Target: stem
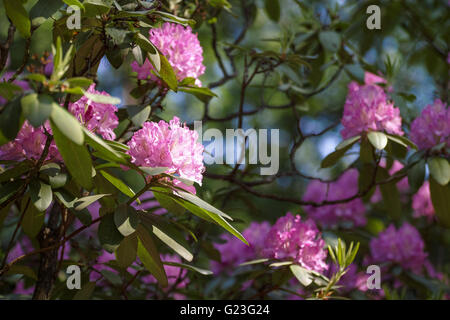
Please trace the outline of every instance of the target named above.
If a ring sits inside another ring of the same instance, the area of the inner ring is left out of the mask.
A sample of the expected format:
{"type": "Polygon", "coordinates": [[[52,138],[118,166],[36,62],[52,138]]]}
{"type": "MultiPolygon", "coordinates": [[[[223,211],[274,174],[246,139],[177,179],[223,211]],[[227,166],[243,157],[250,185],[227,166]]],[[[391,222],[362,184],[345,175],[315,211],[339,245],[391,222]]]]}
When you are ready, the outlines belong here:
{"type": "MultiPolygon", "coordinates": [[[[40,263],[37,283],[33,295],[33,300],[50,300],[51,295],[58,270],[58,252],[59,246],[55,246],[53,249],[40,253],[40,263]]],[[[59,225],[59,221],[61,206],[57,203],[55,203],[50,211],[49,219],[46,227],[39,233],[39,241],[41,249],[57,244],[61,235],[61,229],[59,225]]]]}

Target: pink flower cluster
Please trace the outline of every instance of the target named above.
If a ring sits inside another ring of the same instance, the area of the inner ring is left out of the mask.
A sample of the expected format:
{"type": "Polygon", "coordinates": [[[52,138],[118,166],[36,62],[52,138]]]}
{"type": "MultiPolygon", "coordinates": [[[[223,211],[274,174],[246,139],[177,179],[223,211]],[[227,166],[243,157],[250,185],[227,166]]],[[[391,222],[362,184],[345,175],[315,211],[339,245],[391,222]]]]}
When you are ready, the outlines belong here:
{"type": "Polygon", "coordinates": [[[413,196],[412,203],[412,207],[414,211],[414,217],[418,218],[422,216],[428,217],[430,220],[435,214],[434,208],[431,200],[431,196],[429,182],[425,181],[423,185],[419,189],[417,193],[413,196]]]}
{"type": "Polygon", "coordinates": [[[418,273],[420,272],[427,258],[427,254],[424,250],[424,243],[419,232],[412,226],[408,223],[404,223],[398,230],[392,224],[384,231],[370,241],[371,262],[376,263],[385,263],[390,262],[395,263],[401,266],[405,269],[418,273]]]}
{"type": "MultiPolygon", "coordinates": [[[[354,226],[361,226],[365,225],[367,221],[365,217],[365,206],[361,199],[358,198],[351,201],[337,204],[328,205],[317,207],[309,206],[305,206],[305,210],[311,218],[324,227],[334,227],[342,223],[345,225],[350,223],[354,226]]],[[[311,181],[308,185],[302,200],[306,201],[321,202],[325,200],[330,201],[344,199],[355,195],[358,191],[358,171],[355,169],[349,169],[337,180],[330,183],[326,183],[316,180],[311,181]]]]}
{"type": "MultiPolygon", "coordinates": [[[[189,77],[195,78],[197,87],[202,85],[198,77],[204,73],[205,67],[203,64],[203,50],[198,39],[197,34],[193,33],[190,27],[183,27],[182,25],[171,23],[165,23],[159,28],[151,29],[149,33],[149,39],[162,53],[168,60],[174,70],[179,81],[189,77]]],[[[149,78],[155,81],[157,78],[152,74],[153,66],[147,58],[141,67],[136,61],[131,64],[132,69],[137,73],[137,77],[144,80],[149,78]]]]}
{"type": "Polygon", "coordinates": [[[327,251],[325,248],[325,242],[322,237],[313,220],[309,219],[303,222],[299,215],[294,216],[288,212],[285,217],[280,217],[272,227],[269,232],[265,240],[265,247],[264,252],[267,257],[282,260],[292,260],[307,269],[321,272],[328,269],[328,265],[324,262],[327,256],[327,251]]]}
{"type": "Polygon", "coordinates": [[[438,99],[436,99],[432,105],[428,105],[422,110],[421,115],[414,120],[411,125],[410,139],[421,149],[429,149],[440,143],[446,143],[446,147],[450,147],[450,108],[447,108],[445,103],[438,99]]]}
{"type": "Polygon", "coordinates": [[[344,139],[346,139],[368,131],[385,131],[390,134],[403,135],[401,127],[402,120],[400,114],[400,110],[390,103],[383,88],[375,84],[384,79],[374,75],[366,75],[366,84],[360,85],[354,81],[349,84],[349,90],[344,107],[344,112],[341,122],[344,127],[341,133],[344,139]]]}
{"type": "MultiPolygon", "coordinates": [[[[105,139],[110,140],[114,140],[116,136],[113,130],[118,126],[119,121],[115,113],[119,110],[115,105],[93,102],[85,96],[83,96],[76,102],[69,104],[69,110],[89,131],[100,134],[105,139]]],[[[87,91],[89,93],[99,95],[110,96],[106,91],[102,92],[95,90],[95,84],[92,84],[87,91]]]]}
{"type": "Polygon", "coordinates": [[[203,145],[197,141],[198,137],[198,132],[189,129],[186,125],[181,125],[179,118],[175,117],[168,123],[164,121],[154,122],[145,122],[140,130],[136,131],[131,139],[128,143],[129,149],[128,153],[131,157],[131,161],[138,166],[153,167],[168,167],[167,173],[175,173],[184,178],[197,182],[201,185],[202,179],[202,175],[205,169],[203,162],[203,145]]]}
{"type": "Polygon", "coordinates": [[[221,262],[211,261],[211,267],[214,273],[220,273],[224,271],[232,271],[232,268],[237,267],[240,263],[263,257],[264,241],[271,227],[268,222],[256,223],[258,222],[252,222],[247,229],[245,229],[242,233],[245,239],[249,242],[249,247],[236,237],[229,234],[223,234],[221,237],[226,243],[214,244],[215,248],[221,253],[221,262]]]}
{"type": "MultiPolygon", "coordinates": [[[[89,130],[99,134],[105,139],[111,140],[115,139],[115,135],[113,131],[118,125],[118,119],[115,113],[118,110],[116,106],[112,105],[93,102],[84,96],[77,101],[69,104],[69,111],[89,130]]],[[[20,161],[26,159],[31,159],[38,160],[43,152],[47,138],[45,130],[50,134],[52,134],[49,122],[47,120],[43,126],[35,128],[26,120],[18,133],[15,139],[0,147],[0,160],[11,160],[20,161]]],[[[52,160],[61,161],[61,157],[54,141],[52,140],[46,160],[52,160]]],[[[108,96],[107,92],[100,92],[95,90],[95,84],[92,84],[86,92],[108,96]]]]}

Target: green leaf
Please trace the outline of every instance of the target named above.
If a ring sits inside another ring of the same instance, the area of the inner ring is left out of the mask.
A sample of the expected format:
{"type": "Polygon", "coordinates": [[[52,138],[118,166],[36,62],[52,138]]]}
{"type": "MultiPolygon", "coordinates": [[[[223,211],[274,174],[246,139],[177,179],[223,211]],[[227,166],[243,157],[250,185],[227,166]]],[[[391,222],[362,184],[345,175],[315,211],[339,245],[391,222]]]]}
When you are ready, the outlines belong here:
{"type": "Polygon", "coordinates": [[[5,9],[7,15],[14,25],[18,31],[19,31],[23,38],[29,38],[31,35],[31,23],[28,14],[26,10],[22,5],[22,1],[14,0],[3,0],[4,5],[5,9]]]}
{"type": "Polygon", "coordinates": [[[51,123],[52,131],[57,146],[67,168],[76,181],[82,186],[89,190],[93,187],[92,176],[93,169],[92,166],[92,161],[86,147],[78,145],[67,138],[58,128],[52,120],[51,123]]]}
{"type": "Polygon", "coordinates": [[[239,266],[246,266],[251,265],[264,263],[270,260],[266,258],[261,258],[263,259],[257,259],[249,261],[239,264],[239,266]]]}
{"type": "MultiPolygon", "coordinates": [[[[402,211],[402,207],[398,190],[396,184],[396,180],[388,183],[383,183],[379,185],[380,191],[381,191],[385,208],[391,217],[395,220],[401,219],[402,211]]],[[[389,172],[385,168],[379,167],[377,169],[377,181],[384,181],[390,177],[389,172]]]]}
{"type": "Polygon", "coordinates": [[[113,185],[120,191],[124,194],[131,198],[135,195],[135,192],[121,180],[115,177],[103,170],[100,170],[100,173],[113,185]]]}
{"type": "Polygon", "coordinates": [[[14,99],[7,104],[3,109],[0,115],[0,143],[3,144],[7,142],[16,138],[17,134],[21,128],[23,124],[22,112],[21,108],[21,104],[19,99],[14,99]]]}
{"type": "Polygon", "coordinates": [[[43,94],[39,96],[35,93],[22,97],[21,102],[23,114],[30,122],[34,127],[38,127],[44,124],[44,123],[49,117],[52,112],[53,106],[56,104],[50,96],[43,94]]]}
{"type": "Polygon", "coordinates": [[[120,276],[116,273],[110,270],[104,269],[105,270],[101,270],[100,272],[104,277],[107,280],[113,285],[116,286],[121,286],[122,284],[122,280],[120,276]]]}
{"type": "Polygon", "coordinates": [[[403,136],[396,135],[386,134],[389,139],[398,143],[402,142],[403,144],[408,146],[412,148],[417,150],[418,149],[417,145],[412,142],[412,141],[407,138],[403,136]]]}
{"type": "Polygon", "coordinates": [[[384,133],[375,131],[370,131],[368,134],[368,138],[370,142],[375,148],[379,150],[383,150],[386,146],[388,141],[387,137],[384,133]]]}
{"type": "Polygon", "coordinates": [[[28,266],[23,265],[19,264],[13,264],[8,270],[6,274],[7,275],[21,274],[26,276],[34,280],[38,280],[38,278],[36,274],[33,269],[28,266]]]}
{"type": "Polygon", "coordinates": [[[187,86],[179,86],[177,90],[188,93],[193,95],[203,102],[208,102],[213,97],[218,97],[215,93],[208,88],[195,87],[187,86]]]}
{"type": "Polygon", "coordinates": [[[160,11],[155,11],[155,15],[156,14],[160,15],[163,20],[167,22],[172,22],[184,25],[185,26],[189,25],[189,26],[193,27],[195,24],[195,20],[182,18],[171,14],[166,12],[160,11]]]}
{"type": "Polygon", "coordinates": [[[162,207],[171,212],[180,215],[187,211],[170,197],[166,195],[162,192],[160,193],[155,191],[154,195],[156,199],[162,207]]]}
{"type": "Polygon", "coordinates": [[[96,194],[98,195],[87,196],[82,198],[76,199],[76,201],[74,203],[75,210],[79,211],[84,209],[86,208],[93,203],[106,196],[108,196],[111,194],[96,194]]]}
{"type": "Polygon", "coordinates": [[[126,163],[126,162],[123,156],[113,148],[104,140],[88,130],[86,127],[82,127],[83,132],[85,136],[86,142],[99,152],[99,154],[114,162],[122,163],[122,164],[126,163]]]}
{"type": "Polygon", "coordinates": [[[448,184],[450,180],[450,164],[447,159],[442,158],[438,157],[434,157],[429,160],[428,161],[428,165],[430,172],[431,175],[435,180],[437,182],[441,185],[444,186],[448,184]]]}
{"type": "Polygon", "coordinates": [[[16,180],[3,185],[0,189],[0,204],[6,201],[23,186],[25,180],[16,180]]]}
{"type": "Polygon", "coordinates": [[[95,94],[84,91],[84,95],[90,100],[94,102],[104,104],[117,105],[121,103],[121,99],[119,98],[108,95],[95,94]]]}
{"type": "Polygon", "coordinates": [[[192,262],[193,257],[192,253],[183,246],[168,234],[167,230],[163,231],[154,225],[152,229],[156,237],[157,237],[163,242],[186,260],[190,262],[191,260],[192,262]]]}
{"type": "Polygon", "coordinates": [[[168,282],[166,274],[158,252],[151,236],[143,225],[139,225],[136,230],[138,237],[138,248],[137,253],[139,258],[149,272],[156,278],[158,282],[162,287],[168,287],[168,282]]]}
{"type": "Polygon", "coordinates": [[[410,186],[412,192],[414,193],[422,186],[425,179],[426,170],[425,165],[425,161],[422,159],[410,168],[407,173],[408,173],[408,182],[410,186]]]}
{"type": "Polygon", "coordinates": [[[50,205],[52,201],[53,197],[52,190],[50,186],[38,180],[31,180],[29,187],[31,200],[33,204],[40,212],[44,212],[50,205]]]}
{"type": "Polygon", "coordinates": [[[66,80],[70,87],[86,87],[90,86],[93,82],[91,79],[83,77],[73,77],[66,80]]]}
{"type": "Polygon", "coordinates": [[[24,162],[22,162],[17,165],[7,170],[6,170],[0,174],[0,183],[3,182],[11,180],[21,176],[27,172],[30,171],[31,167],[30,168],[30,163],[24,162]]]}
{"type": "Polygon", "coordinates": [[[345,154],[353,145],[357,141],[353,142],[353,143],[339,149],[331,153],[324,158],[321,163],[321,168],[327,168],[332,166],[336,164],[345,154]]]}
{"type": "Polygon", "coordinates": [[[338,146],[336,146],[335,150],[339,150],[348,147],[349,145],[352,146],[357,142],[360,140],[361,136],[359,135],[352,137],[345,140],[338,144],[338,146]]]}
{"type": "Polygon", "coordinates": [[[147,121],[151,111],[151,107],[149,106],[144,107],[132,105],[127,107],[127,111],[129,116],[130,116],[130,119],[136,127],[141,127],[144,122],[147,121]]]}
{"type": "Polygon", "coordinates": [[[52,127],[56,126],[58,128],[58,132],[62,133],[65,137],[72,141],[75,144],[80,146],[83,145],[84,140],[84,136],[81,124],[75,119],[75,117],[66,110],[55,103],[54,103],[52,108],[51,117],[52,123],[53,123],[52,127]]]}
{"type": "MultiPolygon", "coordinates": [[[[39,232],[44,224],[45,212],[38,210],[31,202],[26,209],[22,222],[22,227],[25,234],[32,238],[36,236],[39,232]]],[[[22,210],[25,210],[26,203],[30,197],[25,197],[22,203],[22,210]]]]}
{"type": "Polygon", "coordinates": [[[166,265],[178,267],[193,271],[194,271],[203,275],[212,275],[213,273],[212,271],[204,269],[190,265],[182,263],[172,262],[164,262],[163,260],[163,264],[166,265]]]}
{"type": "Polygon", "coordinates": [[[435,181],[433,177],[430,177],[430,190],[432,203],[435,210],[435,213],[439,222],[445,227],[450,228],[450,185],[443,186],[439,183],[435,181]]]}
{"type": "Polygon", "coordinates": [[[290,265],[290,269],[293,274],[302,285],[306,287],[310,285],[311,284],[313,280],[310,272],[306,269],[298,265],[290,265]]]}
{"type": "Polygon", "coordinates": [[[78,0],[63,0],[63,2],[69,6],[71,6],[73,5],[77,6],[83,10],[85,10],[85,8],[83,4],[78,0]]]}
{"type": "Polygon", "coordinates": [[[277,22],[279,21],[280,17],[280,10],[281,12],[279,0],[265,0],[265,10],[267,15],[272,21],[277,22]]]}
{"type": "Polygon", "coordinates": [[[82,285],[82,288],[78,291],[76,293],[73,298],[73,300],[89,300],[94,292],[96,283],[94,282],[89,282],[87,283],[82,285]]]}
{"type": "Polygon", "coordinates": [[[341,39],[340,34],[334,31],[323,31],[319,33],[319,40],[325,50],[332,52],[337,52],[339,49],[341,45],[341,39]]]}
{"type": "Polygon", "coordinates": [[[110,8],[109,6],[103,3],[103,1],[99,0],[84,0],[83,4],[85,8],[85,12],[86,16],[91,17],[96,17],[94,16],[105,14],[109,12],[110,8]]]}
{"type": "Polygon", "coordinates": [[[139,216],[134,208],[126,204],[123,204],[118,206],[114,213],[114,221],[117,228],[122,235],[126,237],[134,233],[136,229],[140,222],[139,216]]]}
{"type": "Polygon", "coordinates": [[[98,229],[98,233],[100,244],[109,252],[114,252],[120,244],[124,237],[117,229],[114,220],[114,214],[109,213],[102,217],[98,229]]]}
{"type": "Polygon", "coordinates": [[[189,192],[182,190],[178,189],[177,191],[176,189],[176,194],[188,201],[205,210],[232,221],[233,220],[231,217],[220,210],[211,205],[197,196],[189,192]]]}
{"type": "Polygon", "coordinates": [[[358,64],[353,64],[349,65],[345,65],[344,69],[349,76],[360,83],[364,83],[365,73],[364,69],[358,64]]]}
{"type": "Polygon", "coordinates": [[[116,260],[120,267],[125,269],[129,267],[136,259],[137,254],[138,240],[136,234],[131,234],[123,239],[119,246],[115,252],[116,260]]]}
{"type": "Polygon", "coordinates": [[[145,173],[152,176],[159,175],[160,175],[166,172],[166,171],[170,169],[167,167],[153,167],[155,168],[149,167],[139,167],[139,169],[143,171],[145,173]]]}
{"type": "Polygon", "coordinates": [[[176,75],[172,67],[165,56],[161,54],[160,53],[161,68],[159,72],[159,74],[164,82],[166,83],[171,90],[176,91],[178,90],[178,83],[176,75]]]}
{"type": "Polygon", "coordinates": [[[367,140],[369,139],[362,139],[360,149],[360,159],[362,163],[369,163],[369,164],[374,162],[374,148],[372,144],[367,140]]]}

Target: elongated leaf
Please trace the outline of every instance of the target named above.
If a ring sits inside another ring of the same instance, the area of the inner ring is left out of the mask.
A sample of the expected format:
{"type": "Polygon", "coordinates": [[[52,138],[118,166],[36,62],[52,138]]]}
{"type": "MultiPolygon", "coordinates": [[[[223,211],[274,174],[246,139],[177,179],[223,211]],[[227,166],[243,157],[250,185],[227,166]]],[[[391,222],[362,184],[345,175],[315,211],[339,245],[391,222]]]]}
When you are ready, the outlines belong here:
{"type": "Polygon", "coordinates": [[[439,222],[445,227],[450,228],[450,185],[444,186],[437,182],[431,176],[430,181],[430,188],[431,198],[434,209],[439,222]]]}
{"type": "Polygon", "coordinates": [[[44,224],[45,212],[39,211],[31,202],[26,209],[25,207],[29,197],[25,197],[22,202],[22,210],[26,210],[22,222],[22,227],[25,234],[32,238],[36,236],[39,232],[44,224]]]}
{"type": "Polygon", "coordinates": [[[163,264],[178,267],[183,268],[189,270],[194,271],[203,275],[212,275],[213,273],[212,271],[201,268],[186,264],[182,263],[170,262],[164,262],[163,260],[163,264]]]}
{"type": "Polygon", "coordinates": [[[137,229],[136,229],[138,237],[138,248],[137,253],[139,258],[149,272],[156,278],[158,282],[162,287],[168,287],[168,282],[166,274],[158,252],[151,236],[148,232],[143,225],[139,225],[137,229]]]}
{"type": "Polygon", "coordinates": [[[176,230],[167,225],[159,224],[159,228],[153,224],[152,230],[156,237],[157,237],[163,242],[186,260],[190,262],[193,258],[192,253],[186,248],[188,247],[186,242],[183,238],[182,235],[178,235],[176,230]]]}
{"type": "Polygon", "coordinates": [[[159,73],[161,77],[171,90],[176,91],[178,90],[178,83],[176,75],[172,67],[168,61],[166,57],[161,54],[160,55],[161,68],[159,72],[159,73]]]}
{"type": "Polygon", "coordinates": [[[89,300],[91,297],[95,289],[95,282],[89,282],[87,283],[82,285],[82,288],[78,291],[76,293],[74,297],[73,296],[73,300],[89,300]]]}
{"type": "Polygon", "coordinates": [[[73,115],[69,113],[69,112],[58,105],[54,104],[52,108],[51,119],[53,124],[52,129],[56,126],[58,128],[58,132],[61,132],[64,136],[75,144],[81,146],[84,141],[84,136],[82,128],[80,123],[75,119],[73,115]]]}
{"type": "Polygon", "coordinates": [[[120,191],[126,195],[131,198],[132,197],[135,195],[134,191],[121,180],[115,177],[103,170],[100,170],[100,173],[113,185],[120,191]]]}
{"type": "Polygon", "coordinates": [[[43,212],[49,207],[53,199],[52,190],[50,186],[38,180],[32,180],[29,184],[31,201],[38,211],[43,212]]]}
{"type": "Polygon", "coordinates": [[[290,269],[295,277],[296,277],[301,284],[306,287],[310,285],[312,283],[313,279],[309,271],[306,269],[298,265],[290,265],[290,269]]]}
{"type": "Polygon", "coordinates": [[[127,268],[136,260],[138,243],[138,239],[135,233],[124,238],[115,252],[117,263],[123,268],[127,268]]]}
{"type": "Polygon", "coordinates": [[[78,199],[74,202],[75,210],[79,211],[84,209],[86,208],[93,203],[106,196],[108,196],[111,194],[98,194],[96,195],[88,196],[81,198],[78,199]]]}
{"type": "Polygon", "coordinates": [[[92,175],[93,170],[91,158],[85,146],[78,145],[67,138],[63,133],[59,131],[58,127],[51,120],[51,125],[54,138],[59,151],[63,158],[66,166],[73,177],[80,185],[89,190],[93,187],[92,175]]]}
{"type": "Polygon", "coordinates": [[[265,0],[265,10],[267,15],[272,21],[277,22],[279,21],[280,17],[280,10],[281,12],[279,0],[265,0]]]}
{"type": "Polygon", "coordinates": [[[99,152],[104,155],[109,159],[112,161],[120,163],[126,163],[124,157],[101,138],[87,129],[83,127],[83,131],[85,136],[86,142],[99,152]]]}
{"type": "Polygon", "coordinates": [[[141,127],[144,122],[147,121],[151,111],[151,107],[149,106],[144,107],[138,106],[136,106],[132,105],[134,106],[129,106],[127,107],[127,111],[133,124],[138,127],[141,127]]]}
{"type": "Polygon", "coordinates": [[[4,182],[21,176],[27,172],[31,169],[30,165],[31,164],[26,162],[22,162],[17,165],[7,170],[6,170],[0,174],[0,182],[4,182]]]}
{"type": "Polygon", "coordinates": [[[336,164],[345,154],[353,145],[356,141],[331,153],[324,158],[321,163],[321,167],[323,168],[327,168],[332,166],[336,164]]]}
{"type": "Polygon", "coordinates": [[[348,147],[349,145],[353,146],[355,143],[361,139],[361,136],[359,135],[352,137],[345,140],[338,144],[335,149],[338,150],[348,147]]]}
{"type": "Polygon", "coordinates": [[[431,176],[441,185],[444,186],[448,184],[450,180],[450,164],[448,160],[443,158],[437,157],[436,157],[429,159],[428,164],[430,171],[431,176]]]}
{"type": "Polygon", "coordinates": [[[123,235],[118,231],[114,221],[114,214],[107,213],[101,220],[98,229],[99,240],[102,246],[109,252],[114,252],[120,244],[123,239],[123,235]]]}
{"type": "Polygon", "coordinates": [[[136,229],[140,222],[140,220],[136,211],[133,207],[127,205],[127,204],[123,204],[118,207],[114,213],[114,221],[117,228],[122,235],[126,237],[134,233],[136,229]]]}
{"type": "MultiPolygon", "coordinates": [[[[401,217],[402,213],[402,209],[401,205],[400,196],[395,181],[387,183],[383,183],[379,185],[381,193],[382,193],[383,201],[385,208],[392,218],[397,220],[401,217]]],[[[377,167],[377,181],[382,181],[388,179],[390,176],[387,170],[381,167],[377,167]]]]}
{"type": "Polygon", "coordinates": [[[121,103],[121,99],[119,98],[107,95],[95,94],[85,91],[84,94],[87,98],[94,102],[104,104],[117,105],[121,103]]]}
{"type": "Polygon", "coordinates": [[[31,35],[31,23],[28,14],[26,10],[22,5],[22,1],[12,0],[3,0],[4,5],[7,15],[12,22],[16,28],[24,38],[29,38],[31,35]]]}
{"type": "Polygon", "coordinates": [[[39,96],[35,93],[23,97],[21,100],[23,114],[29,121],[34,127],[38,127],[42,125],[49,117],[52,111],[53,106],[55,103],[51,97],[44,94],[39,96]]]}

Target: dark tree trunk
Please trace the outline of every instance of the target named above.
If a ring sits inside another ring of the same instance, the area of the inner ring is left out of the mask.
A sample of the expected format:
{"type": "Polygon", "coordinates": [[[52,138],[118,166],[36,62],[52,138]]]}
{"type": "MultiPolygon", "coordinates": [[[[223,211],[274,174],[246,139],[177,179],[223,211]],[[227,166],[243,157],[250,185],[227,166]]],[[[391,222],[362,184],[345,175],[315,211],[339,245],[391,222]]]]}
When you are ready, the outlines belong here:
{"type": "MultiPolygon", "coordinates": [[[[46,251],[40,254],[40,263],[39,267],[38,278],[33,295],[33,299],[40,300],[49,300],[52,292],[58,271],[58,252],[59,246],[54,249],[46,251]]],[[[61,207],[55,202],[51,210],[47,224],[40,232],[39,237],[40,248],[45,248],[54,245],[60,241],[61,234],[59,220],[60,222],[61,211],[61,207]]]]}

